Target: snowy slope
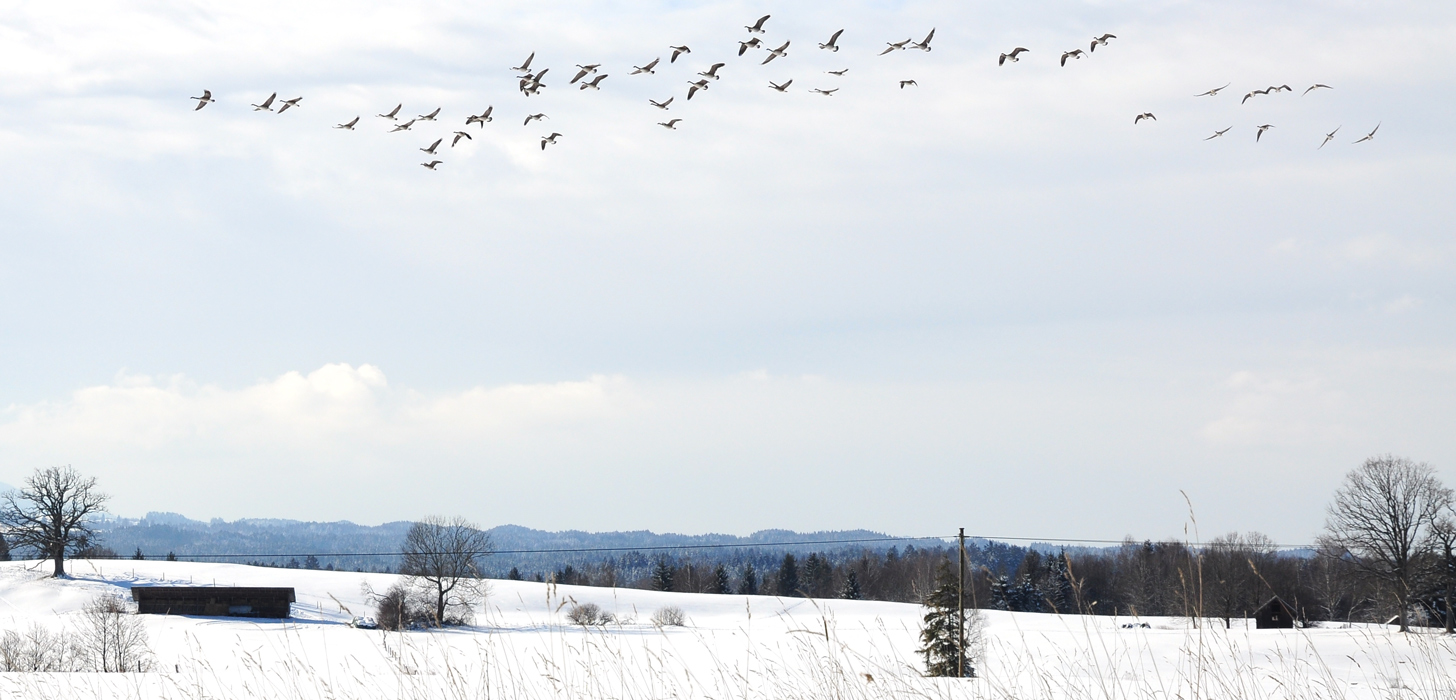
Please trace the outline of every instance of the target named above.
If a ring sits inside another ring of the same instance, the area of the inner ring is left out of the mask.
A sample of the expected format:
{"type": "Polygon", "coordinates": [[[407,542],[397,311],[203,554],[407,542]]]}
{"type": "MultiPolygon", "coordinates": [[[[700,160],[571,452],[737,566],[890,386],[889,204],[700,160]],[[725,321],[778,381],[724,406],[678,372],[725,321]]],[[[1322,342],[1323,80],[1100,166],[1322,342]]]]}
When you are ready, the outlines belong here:
{"type": "Polygon", "coordinates": [[[1186,620],[1146,619],[1152,628],[1123,629],[1126,619],[987,612],[984,656],[977,680],[923,679],[915,653],[920,607],[880,602],[699,595],[497,581],[473,628],[400,634],[350,628],[350,613],[368,613],[362,583],[382,591],[396,580],[392,575],[262,568],[225,564],[114,561],[72,562],[73,580],[49,580],[33,562],[0,563],[0,629],[23,630],[36,623],[58,630],[76,625],[81,606],[98,594],[143,585],[293,586],[298,594],[293,619],[281,621],[143,615],[159,670],[146,674],[0,674],[2,697],[237,698],[872,698],[886,697],[1049,698],[1456,698],[1456,645],[1437,635],[1402,635],[1377,627],[1302,630],[1196,629],[1186,620]],[[585,630],[565,623],[565,607],[571,601],[596,603],[624,622],[585,630]],[[688,626],[658,630],[648,622],[653,612],[670,604],[686,611],[688,626]]]}

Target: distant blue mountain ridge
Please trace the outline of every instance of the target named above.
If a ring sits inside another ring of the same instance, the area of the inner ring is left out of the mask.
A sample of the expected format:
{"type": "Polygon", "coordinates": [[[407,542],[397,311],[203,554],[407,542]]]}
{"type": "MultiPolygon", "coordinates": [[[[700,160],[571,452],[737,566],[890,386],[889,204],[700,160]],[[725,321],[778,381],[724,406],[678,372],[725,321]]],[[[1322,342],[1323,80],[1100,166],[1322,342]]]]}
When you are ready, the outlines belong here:
{"type": "MultiPolygon", "coordinates": [[[[180,559],[301,566],[308,555],[315,555],[320,566],[369,571],[393,570],[398,564],[397,551],[412,522],[400,521],[371,526],[342,521],[325,523],[281,519],[193,520],[177,513],[152,512],[140,519],[108,518],[101,523],[102,543],[125,559],[139,551],[150,560],[173,554],[180,559]]],[[[498,553],[485,559],[487,576],[502,577],[514,567],[525,574],[556,572],[567,566],[584,567],[611,561],[626,572],[644,568],[657,559],[772,563],[787,553],[834,552],[884,551],[894,547],[943,547],[948,543],[934,539],[904,539],[869,530],[799,532],[781,529],[766,529],[744,536],[721,534],[689,535],[646,531],[590,532],[574,530],[554,532],[504,524],[487,530],[498,553]]]]}

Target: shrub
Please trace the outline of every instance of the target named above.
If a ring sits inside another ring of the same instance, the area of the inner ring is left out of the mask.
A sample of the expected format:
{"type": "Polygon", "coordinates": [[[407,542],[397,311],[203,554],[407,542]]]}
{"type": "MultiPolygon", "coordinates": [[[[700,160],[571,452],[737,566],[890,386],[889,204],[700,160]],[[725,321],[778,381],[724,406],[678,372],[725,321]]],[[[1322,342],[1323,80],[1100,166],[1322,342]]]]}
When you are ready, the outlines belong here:
{"type": "Polygon", "coordinates": [[[584,626],[594,626],[605,625],[615,621],[614,615],[604,611],[597,605],[593,603],[587,603],[577,604],[573,603],[567,614],[567,619],[573,624],[584,626]]]}
{"type": "Polygon", "coordinates": [[[683,610],[675,606],[666,606],[657,610],[652,616],[651,620],[654,625],[658,627],[681,627],[686,625],[686,617],[683,610]]]}
{"type": "Polygon", "coordinates": [[[390,587],[385,593],[376,597],[376,612],[375,619],[379,628],[387,630],[401,630],[430,625],[431,621],[429,610],[409,586],[399,582],[390,587]]]}

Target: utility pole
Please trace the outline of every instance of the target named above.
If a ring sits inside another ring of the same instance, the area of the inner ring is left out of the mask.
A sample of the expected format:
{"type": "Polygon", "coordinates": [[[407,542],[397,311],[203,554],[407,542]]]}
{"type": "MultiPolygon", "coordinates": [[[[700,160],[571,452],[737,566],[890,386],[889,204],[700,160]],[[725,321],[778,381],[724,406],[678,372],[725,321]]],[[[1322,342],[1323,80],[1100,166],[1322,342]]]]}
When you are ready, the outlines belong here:
{"type": "Polygon", "coordinates": [[[965,622],[964,599],[965,575],[965,534],[963,526],[959,529],[958,540],[958,570],[957,629],[957,648],[958,652],[957,677],[964,678],[965,654],[965,622]]]}

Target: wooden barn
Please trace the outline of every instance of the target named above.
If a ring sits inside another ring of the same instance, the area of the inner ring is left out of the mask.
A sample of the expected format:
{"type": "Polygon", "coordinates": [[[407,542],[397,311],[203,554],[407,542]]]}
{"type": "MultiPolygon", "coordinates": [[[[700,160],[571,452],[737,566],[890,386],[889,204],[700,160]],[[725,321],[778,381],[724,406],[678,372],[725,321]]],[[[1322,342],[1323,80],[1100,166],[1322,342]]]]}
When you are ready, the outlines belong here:
{"type": "Polygon", "coordinates": [[[294,588],[288,587],[268,588],[262,587],[138,586],[130,589],[140,614],[156,614],[266,618],[289,618],[292,603],[296,601],[294,588]]]}
{"type": "Polygon", "coordinates": [[[1256,629],[1289,629],[1295,627],[1296,615],[1292,608],[1276,595],[1253,613],[1256,621],[1256,629]]]}

